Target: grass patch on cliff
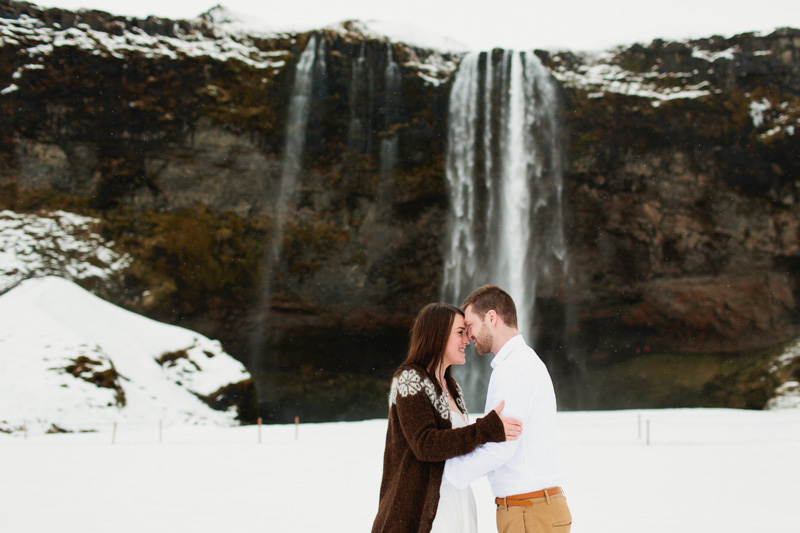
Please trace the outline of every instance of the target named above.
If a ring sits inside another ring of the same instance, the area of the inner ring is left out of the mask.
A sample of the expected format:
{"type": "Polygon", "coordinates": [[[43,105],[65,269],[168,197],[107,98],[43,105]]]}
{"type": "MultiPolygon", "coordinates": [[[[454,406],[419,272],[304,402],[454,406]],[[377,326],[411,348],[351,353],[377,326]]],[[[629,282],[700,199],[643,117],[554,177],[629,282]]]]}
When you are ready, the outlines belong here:
{"type": "Polygon", "coordinates": [[[730,354],[690,354],[668,353],[639,355],[620,363],[587,370],[586,377],[597,392],[597,403],[606,409],[705,407],[762,409],[771,393],[764,377],[777,348],[750,353],[730,354]]]}
{"type": "Polygon", "coordinates": [[[34,213],[40,210],[55,211],[62,210],[88,216],[97,217],[98,213],[89,207],[90,198],[67,194],[50,186],[39,188],[29,188],[21,187],[15,183],[7,183],[0,186],[0,209],[8,209],[16,212],[29,213],[34,213]]]}
{"type": "Polygon", "coordinates": [[[268,223],[256,219],[246,222],[234,215],[216,213],[203,206],[166,213],[123,208],[107,214],[104,228],[107,237],[119,243],[135,260],[126,274],[129,287],[146,295],[139,304],[159,316],[167,318],[210,310],[222,304],[242,303],[250,300],[253,291],[260,283],[259,263],[264,253],[264,236],[268,231],[268,223]]]}
{"type": "Polygon", "coordinates": [[[205,85],[196,87],[195,94],[201,103],[200,114],[208,118],[213,124],[238,133],[248,132],[257,133],[264,146],[273,150],[278,148],[276,137],[279,133],[276,118],[279,113],[275,106],[281,107],[287,104],[277,98],[273,91],[275,74],[271,69],[258,70],[233,61],[222,63],[207,64],[204,68],[210,71],[205,85]]]}

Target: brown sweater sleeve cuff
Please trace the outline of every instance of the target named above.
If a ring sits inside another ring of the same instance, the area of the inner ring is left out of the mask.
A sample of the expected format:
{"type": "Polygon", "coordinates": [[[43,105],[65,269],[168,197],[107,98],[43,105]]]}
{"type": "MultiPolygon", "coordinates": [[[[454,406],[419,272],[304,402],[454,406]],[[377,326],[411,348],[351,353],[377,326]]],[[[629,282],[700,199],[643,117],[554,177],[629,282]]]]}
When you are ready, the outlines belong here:
{"type": "Polygon", "coordinates": [[[506,440],[503,424],[498,414],[493,409],[485,416],[476,420],[476,424],[482,437],[484,442],[502,442],[506,440]]]}

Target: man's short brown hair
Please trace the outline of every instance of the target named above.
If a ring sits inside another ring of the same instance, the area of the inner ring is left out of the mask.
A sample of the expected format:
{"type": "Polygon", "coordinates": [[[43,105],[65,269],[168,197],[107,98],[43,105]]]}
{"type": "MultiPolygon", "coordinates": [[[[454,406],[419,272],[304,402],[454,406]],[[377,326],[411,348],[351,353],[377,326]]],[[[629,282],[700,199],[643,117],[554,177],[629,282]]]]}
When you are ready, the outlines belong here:
{"type": "Polygon", "coordinates": [[[462,309],[466,310],[468,306],[473,306],[473,312],[482,319],[489,310],[494,310],[502,319],[505,324],[511,327],[517,328],[517,317],[515,303],[508,293],[496,286],[492,285],[484,285],[474,291],[467,297],[462,306],[462,309]]]}

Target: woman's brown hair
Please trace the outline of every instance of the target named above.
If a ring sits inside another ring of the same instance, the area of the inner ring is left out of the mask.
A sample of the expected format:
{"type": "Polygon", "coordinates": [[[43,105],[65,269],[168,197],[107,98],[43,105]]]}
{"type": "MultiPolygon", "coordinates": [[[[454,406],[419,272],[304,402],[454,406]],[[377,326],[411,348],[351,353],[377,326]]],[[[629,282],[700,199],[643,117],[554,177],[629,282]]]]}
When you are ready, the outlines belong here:
{"type": "MultiPolygon", "coordinates": [[[[456,314],[464,316],[463,311],[454,305],[442,303],[432,303],[425,306],[418,314],[411,328],[409,348],[407,358],[401,367],[409,365],[415,365],[424,369],[439,390],[439,384],[434,371],[442,364],[447,343],[451,333],[456,314]]],[[[448,391],[453,398],[458,398],[455,381],[451,376],[451,369],[449,366],[444,373],[448,391]]]]}

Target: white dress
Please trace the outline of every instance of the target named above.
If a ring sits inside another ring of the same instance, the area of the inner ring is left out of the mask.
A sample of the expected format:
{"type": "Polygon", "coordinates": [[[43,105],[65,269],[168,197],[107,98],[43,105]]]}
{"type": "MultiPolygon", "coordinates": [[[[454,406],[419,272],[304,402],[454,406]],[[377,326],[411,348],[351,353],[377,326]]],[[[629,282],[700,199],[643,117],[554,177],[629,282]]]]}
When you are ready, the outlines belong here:
{"type": "MultiPolygon", "coordinates": [[[[450,484],[443,478],[440,490],[440,498],[435,519],[432,526],[431,533],[477,533],[477,513],[475,500],[471,488],[459,489],[450,484]]],[[[453,429],[469,425],[460,412],[451,411],[450,415],[453,429]]]]}

